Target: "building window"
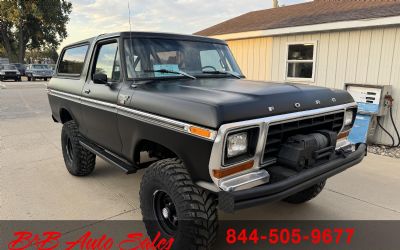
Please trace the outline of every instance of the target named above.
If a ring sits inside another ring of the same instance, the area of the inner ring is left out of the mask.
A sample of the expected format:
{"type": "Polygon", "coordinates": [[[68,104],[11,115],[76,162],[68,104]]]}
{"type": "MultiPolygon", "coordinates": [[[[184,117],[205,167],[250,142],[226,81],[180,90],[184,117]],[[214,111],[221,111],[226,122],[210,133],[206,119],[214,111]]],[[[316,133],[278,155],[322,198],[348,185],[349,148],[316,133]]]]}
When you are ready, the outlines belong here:
{"type": "Polygon", "coordinates": [[[309,81],[313,81],[314,79],[315,61],[316,43],[291,43],[293,44],[288,44],[287,51],[286,65],[287,65],[286,75],[286,79],[291,80],[309,81]]]}

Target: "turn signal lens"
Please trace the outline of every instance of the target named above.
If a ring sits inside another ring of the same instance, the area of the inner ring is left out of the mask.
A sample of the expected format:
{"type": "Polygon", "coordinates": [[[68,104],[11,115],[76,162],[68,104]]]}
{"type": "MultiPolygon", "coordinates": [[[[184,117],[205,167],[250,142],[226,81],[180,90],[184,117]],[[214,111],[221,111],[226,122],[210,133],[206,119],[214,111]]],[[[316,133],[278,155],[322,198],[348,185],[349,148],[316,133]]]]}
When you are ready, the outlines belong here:
{"type": "Polygon", "coordinates": [[[253,160],[242,164],[236,165],[238,166],[231,167],[224,169],[213,170],[213,173],[214,177],[218,178],[222,178],[239,172],[253,168],[254,162],[253,160]]]}
{"type": "Polygon", "coordinates": [[[212,136],[212,132],[210,130],[194,126],[190,126],[189,129],[190,133],[191,133],[198,136],[207,138],[211,138],[212,136]]]}
{"type": "Polygon", "coordinates": [[[350,132],[351,131],[344,131],[346,132],[342,132],[338,134],[337,139],[338,140],[344,139],[348,137],[350,132]]]}

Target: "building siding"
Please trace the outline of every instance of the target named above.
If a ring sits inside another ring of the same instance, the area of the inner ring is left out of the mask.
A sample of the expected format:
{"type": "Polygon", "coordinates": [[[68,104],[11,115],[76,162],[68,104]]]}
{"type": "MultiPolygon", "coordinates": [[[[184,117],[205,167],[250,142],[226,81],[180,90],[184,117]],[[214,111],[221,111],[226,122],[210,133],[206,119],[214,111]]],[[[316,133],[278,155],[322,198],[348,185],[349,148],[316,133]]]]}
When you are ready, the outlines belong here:
{"type": "MultiPolygon", "coordinates": [[[[334,88],[343,89],[345,83],[392,85],[393,96],[395,100],[393,110],[393,114],[397,125],[400,127],[400,27],[389,27],[385,28],[376,28],[357,30],[313,33],[244,39],[227,41],[244,74],[248,79],[255,80],[275,81],[279,82],[285,81],[287,44],[293,42],[317,42],[316,61],[314,76],[314,81],[305,83],[334,88]]],[[[391,139],[378,128],[376,135],[375,142],[389,144],[391,139]]],[[[391,134],[395,135],[394,129],[390,121],[389,114],[384,119],[383,125],[391,134]]]]}

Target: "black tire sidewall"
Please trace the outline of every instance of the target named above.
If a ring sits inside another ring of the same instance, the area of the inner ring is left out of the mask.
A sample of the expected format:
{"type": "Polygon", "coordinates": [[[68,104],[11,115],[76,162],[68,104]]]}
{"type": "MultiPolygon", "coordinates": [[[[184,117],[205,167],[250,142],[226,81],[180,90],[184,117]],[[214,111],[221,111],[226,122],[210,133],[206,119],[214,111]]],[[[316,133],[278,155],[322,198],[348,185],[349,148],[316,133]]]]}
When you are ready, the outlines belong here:
{"type": "Polygon", "coordinates": [[[78,127],[74,121],[69,121],[64,123],[61,134],[61,143],[63,156],[65,164],[69,173],[75,176],[84,176],[88,175],[94,171],[95,165],[95,160],[96,156],[92,153],[86,149],[81,146],[79,141],[80,137],[78,127]],[[72,162],[69,158],[68,153],[66,147],[68,139],[71,141],[72,149],[72,162]]]}
{"type": "MultiPolygon", "coordinates": [[[[156,177],[153,181],[147,183],[141,191],[141,201],[143,220],[146,224],[147,232],[152,239],[160,232],[162,238],[168,239],[172,237],[174,238],[174,249],[185,249],[185,244],[180,243],[186,243],[185,236],[191,235],[187,231],[183,229],[184,225],[182,225],[184,219],[182,214],[177,205],[184,201],[180,197],[176,189],[175,191],[173,185],[165,185],[161,179],[156,177]],[[161,225],[154,211],[154,193],[158,190],[163,191],[170,196],[177,210],[177,214],[179,222],[178,227],[179,227],[178,231],[176,235],[170,235],[163,230],[161,225]],[[185,232],[185,235],[181,234],[185,232]]],[[[191,223],[188,220],[187,223],[191,223]]]]}
{"type": "Polygon", "coordinates": [[[177,159],[165,159],[155,163],[147,168],[142,180],[140,191],[140,204],[143,217],[148,235],[153,239],[159,232],[164,239],[174,238],[173,249],[209,249],[215,241],[218,224],[216,201],[211,193],[198,187],[193,183],[189,174],[181,161],[177,159]],[[174,235],[167,234],[163,229],[160,222],[157,220],[157,216],[154,209],[154,195],[157,190],[165,192],[171,199],[174,204],[178,221],[178,228],[174,235]]]}
{"type": "Polygon", "coordinates": [[[62,147],[63,156],[65,164],[68,170],[71,174],[76,175],[78,174],[77,162],[78,156],[79,158],[78,150],[75,145],[79,142],[77,137],[68,125],[67,126],[63,126],[61,137],[62,147]],[[70,161],[67,151],[66,146],[68,139],[70,139],[72,144],[72,153],[73,161],[70,161]]]}

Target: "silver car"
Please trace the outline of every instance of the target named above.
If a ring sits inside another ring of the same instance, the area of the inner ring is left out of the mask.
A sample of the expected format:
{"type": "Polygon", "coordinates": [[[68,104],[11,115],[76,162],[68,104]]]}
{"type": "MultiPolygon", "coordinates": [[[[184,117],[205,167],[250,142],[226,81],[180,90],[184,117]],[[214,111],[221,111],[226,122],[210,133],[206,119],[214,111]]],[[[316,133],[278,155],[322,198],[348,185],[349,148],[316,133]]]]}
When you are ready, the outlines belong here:
{"type": "Polygon", "coordinates": [[[53,71],[48,65],[44,64],[28,64],[26,70],[25,74],[27,77],[29,82],[30,80],[34,81],[37,79],[42,79],[45,81],[47,81],[47,79],[51,78],[53,74],[53,71]]]}
{"type": "Polygon", "coordinates": [[[21,81],[21,75],[16,66],[8,64],[4,64],[0,65],[0,79],[1,81],[5,80],[9,80],[11,79],[15,81],[21,81]]]}

